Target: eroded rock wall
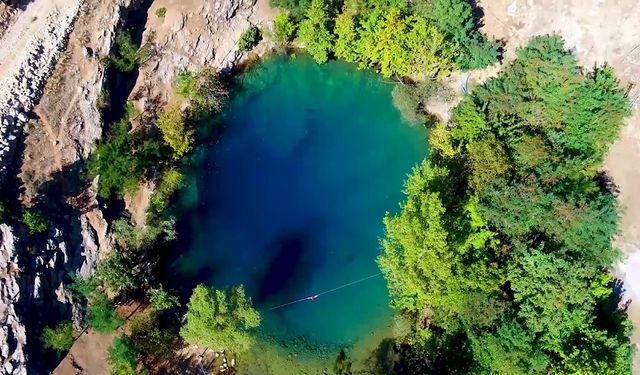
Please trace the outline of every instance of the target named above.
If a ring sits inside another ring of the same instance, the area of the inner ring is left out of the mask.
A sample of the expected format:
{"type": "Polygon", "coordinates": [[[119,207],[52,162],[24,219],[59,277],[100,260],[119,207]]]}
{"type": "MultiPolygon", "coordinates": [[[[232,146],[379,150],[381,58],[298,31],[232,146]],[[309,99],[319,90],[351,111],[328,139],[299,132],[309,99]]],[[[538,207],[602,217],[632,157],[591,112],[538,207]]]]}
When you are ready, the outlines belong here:
{"type": "Polygon", "coordinates": [[[18,249],[17,239],[12,228],[5,224],[0,224],[0,373],[10,375],[27,375],[24,349],[26,342],[26,336],[25,327],[16,313],[15,304],[21,299],[21,291],[17,280],[19,276],[18,249]]]}
{"type": "Polygon", "coordinates": [[[7,170],[7,164],[11,162],[21,127],[27,122],[29,114],[42,94],[42,89],[55,63],[64,49],[66,38],[78,13],[83,0],[63,1],[39,1],[44,5],[34,11],[35,5],[30,8],[34,14],[25,11],[18,20],[6,30],[0,51],[0,181],[7,170]]]}

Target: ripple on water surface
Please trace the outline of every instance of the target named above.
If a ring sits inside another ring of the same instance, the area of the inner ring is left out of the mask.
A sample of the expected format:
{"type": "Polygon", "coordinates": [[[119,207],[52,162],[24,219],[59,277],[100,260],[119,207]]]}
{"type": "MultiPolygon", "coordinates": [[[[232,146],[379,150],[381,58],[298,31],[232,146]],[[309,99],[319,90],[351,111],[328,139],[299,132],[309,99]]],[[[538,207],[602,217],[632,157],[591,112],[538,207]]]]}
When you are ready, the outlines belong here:
{"type": "Polygon", "coordinates": [[[374,260],[380,251],[379,239],[383,233],[382,219],[386,211],[396,211],[403,197],[402,188],[405,177],[426,154],[426,132],[405,123],[391,103],[391,86],[369,71],[357,71],[353,66],[339,62],[317,65],[307,56],[297,58],[277,57],[269,59],[241,76],[230,105],[224,115],[224,134],[218,143],[208,146],[197,174],[198,209],[189,214],[187,232],[181,234],[190,239],[188,249],[176,264],[182,276],[203,279],[217,288],[243,282],[264,317],[263,330],[280,339],[302,336],[310,343],[326,345],[352,343],[389,319],[388,297],[383,277],[376,277],[322,296],[315,301],[308,301],[272,311],[264,311],[270,307],[324,291],[379,272],[374,260]]]}

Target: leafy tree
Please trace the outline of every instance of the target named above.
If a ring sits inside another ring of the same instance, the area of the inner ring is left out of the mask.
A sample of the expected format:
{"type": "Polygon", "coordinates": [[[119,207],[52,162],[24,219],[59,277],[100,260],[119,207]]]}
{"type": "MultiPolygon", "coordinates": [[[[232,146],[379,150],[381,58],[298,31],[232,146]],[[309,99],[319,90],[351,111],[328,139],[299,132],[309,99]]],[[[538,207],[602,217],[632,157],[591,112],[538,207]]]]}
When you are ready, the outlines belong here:
{"type": "Polygon", "coordinates": [[[334,52],[336,57],[349,62],[357,62],[360,57],[357,49],[357,45],[359,36],[358,31],[356,28],[356,14],[351,10],[345,7],[342,13],[338,15],[335,21],[335,29],[334,27],[335,41],[334,52]]]}
{"type": "Polygon", "coordinates": [[[199,116],[204,114],[220,112],[225,104],[228,97],[228,90],[215,72],[210,70],[204,70],[196,74],[188,71],[181,71],[177,77],[177,86],[176,93],[190,102],[192,115],[199,116]]]}
{"type": "Polygon", "coordinates": [[[177,192],[183,185],[184,181],[184,177],[178,169],[174,168],[168,168],[162,175],[160,182],[154,191],[151,200],[151,210],[157,213],[162,212],[166,207],[171,196],[177,192]]]}
{"type": "Polygon", "coordinates": [[[99,262],[95,277],[107,288],[113,293],[118,294],[128,291],[136,287],[137,284],[134,272],[135,263],[125,254],[119,251],[112,251],[103,259],[99,262]]]}
{"type": "Polygon", "coordinates": [[[114,193],[120,197],[126,192],[130,192],[135,191],[143,175],[145,165],[141,161],[132,151],[133,147],[133,141],[129,134],[129,125],[128,120],[124,119],[112,125],[110,132],[106,140],[99,144],[95,151],[88,160],[87,167],[88,173],[90,177],[100,176],[97,192],[100,197],[106,198],[114,193]]]}
{"type": "Polygon", "coordinates": [[[465,70],[470,69],[479,69],[495,63],[498,59],[499,55],[500,46],[497,42],[488,40],[476,30],[476,23],[473,16],[473,8],[468,0],[435,0],[431,1],[418,1],[418,11],[430,20],[442,33],[446,34],[451,41],[459,45],[462,49],[461,53],[456,54],[459,67],[465,70]]]}
{"type": "Polygon", "coordinates": [[[311,0],[270,0],[270,5],[276,8],[282,8],[288,10],[294,22],[298,22],[302,20],[305,16],[307,10],[311,4],[311,0]]]}
{"type": "Polygon", "coordinates": [[[161,287],[156,289],[151,289],[149,292],[149,297],[151,305],[154,310],[160,311],[169,309],[180,306],[178,297],[170,292],[166,291],[161,287]]]}
{"type": "Polygon", "coordinates": [[[323,63],[327,61],[332,50],[334,37],[331,31],[330,19],[328,11],[328,5],[325,0],[311,0],[311,4],[306,13],[306,18],[300,24],[298,32],[298,39],[302,42],[309,53],[319,63],[323,63]]]}
{"type": "Polygon", "coordinates": [[[111,62],[116,69],[123,72],[129,72],[136,68],[138,61],[138,57],[137,55],[139,47],[133,41],[131,34],[129,30],[121,30],[116,34],[115,49],[110,58],[111,62]]]}
{"type": "Polygon", "coordinates": [[[40,338],[43,343],[44,347],[55,350],[58,355],[60,355],[70,349],[74,342],[73,333],[73,327],[71,321],[64,321],[53,327],[45,327],[40,338]]]}
{"type": "Polygon", "coordinates": [[[453,99],[453,93],[449,87],[442,83],[436,80],[427,80],[418,82],[414,84],[400,84],[395,86],[392,92],[393,105],[399,110],[405,119],[411,123],[418,124],[425,124],[430,120],[427,105],[432,98],[449,102],[453,99]]]}
{"type": "Polygon", "coordinates": [[[124,321],[118,316],[112,303],[107,296],[107,295],[101,292],[96,292],[89,302],[88,309],[88,324],[94,329],[99,332],[114,332],[124,321]]]}
{"type": "Polygon", "coordinates": [[[194,139],[194,133],[193,129],[188,128],[186,121],[178,105],[173,105],[160,113],[157,121],[157,125],[161,132],[164,140],[171,148],[174,154],[174,158],[178,159],[191,150],[194,139]]]}
{"type": "Polygon", "coordinates": [[[237,352],[249,350],[253,340],[248,331],[259,326],[261,319],[259,313],[251,307],[251,300],[245,296],[244,288],[240,286],[233,287],[230,292],[210,288],[199,284],[194,290],[189,302],[185,323],[179,333],[188,344],[204,346],[218,350],[225,349],[237,352]]]}
{"type": "Polygon", "coordinates": [[[242,33],[238,42],[238,46],[239,50],[243,52],[247,52],[254,48],[258,44],[262,37],[259,29],[255,26],[251,26],[242,33]]]}
{"type": "Polygon", "coordinates": [[[45,216],[40,212],[29,210],[24,210],[22,216],[22,222],[26,225],[29,232],[32,235],[41,233],[46,231],[49,225],[49,222],[45,216]]]}
{"type": "MultiPolygon", "coordinates": [[[[557,36],[534,37],[528,45],[517,52],[517,59],[496,76],[466,95],[453,111],[450,125],[436,124],[430,136],[431,154],[410,176],[405,187],[406,198],[399,214],[385,216],[386,234],[382,242],[384,253],[377,259],[388,284],[392,306],[414,319],[416,329],[407,341],[413,345],[412,352],[421,353],[428,373],[547,374],[566,373],[593,374],[631,374],[627,313],[618,309],[619,303],[611,294],[612,277],[607,273],[619,256],[611,242],[617,230],[619,215],[614,195],[597,183],[597,172],[603,156],[629,111],[622,90],[609,68],[596,68],[594,72],[585,74],[557,36]]],[[[455,0],[442,1],[452,13],[465,11],[455,0]]]]}
{"type": "Polygon", "coordinates": [[[275,16],[274,21],[274,32],[276,41],[281,44],[286,44],[290,42],[293,38],[296,30],[296,26],[293,22],[289,13],[287,12],[280,12],[275,16]]]}
{"type": "Polygon", "coordinates": [[[98,287],[97,281],[94,277],[84,278],[77,274],[70,277],[74,280],[69,287],[72,293],[76,296],[84,298],[85,300],[89,300],[96,291],[98,287]]]}
{"type": "Polygon", "coordinates": [[[171,330],[161,328],[159,315],[155,313],[138,314],[132,318],[130,326],[131,335],[130,337],[135,345],[142,353],[155,359],[171,358],[175,354],[174,350],[178,336],[177,333],[171,330]]]}
{"type": "Polygon", "coordinates": [[[133,343],[130,339],[125,336],[121,335],[114,339],[113,343],[108,350],[107,359],[110,369],[110,374],[115,375],[138,375],[142,373],[137,370],[137,357],[140,351],[133,343]]]}
{"type": "Polygon", "coordinates": [[[505,178],[509,170],[509,161],[501,143],[500,143],[493,137],[488,137],[484,139],[468,143],[467,145],[468,161],[470,174],[469,183],[470,187],[479,192],[483,191],[488,185],[505,178]]]}

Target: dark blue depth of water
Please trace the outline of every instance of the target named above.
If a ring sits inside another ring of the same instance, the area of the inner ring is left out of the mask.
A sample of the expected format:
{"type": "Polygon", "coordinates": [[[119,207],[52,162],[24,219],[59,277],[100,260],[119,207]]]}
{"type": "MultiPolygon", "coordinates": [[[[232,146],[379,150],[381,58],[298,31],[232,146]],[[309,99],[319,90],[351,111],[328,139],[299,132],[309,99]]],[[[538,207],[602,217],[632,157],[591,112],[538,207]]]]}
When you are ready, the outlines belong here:
{"type": "Polygon", "coordinates": [[[243,283],[263,315],[263,331],[281,340],[301,336],[310,343],[324,345],[351,343],[391,319],[386,284],[380,276],[322,296],[318,299],[271,311],[265,311],[270,307],[324,291],[379,272],[375,260],[380,251],[379,240],[383,233],[382,219],[386,211],[396,211],[402,198],[403,180],[427,152],[425,129],[406,124],[391,103],[391,85],[370,72],[360,71],[345,63],[333,62],[319,66],[305,55],[296,58],[276,57],[267,60],[243,75],[223,119],[224,133],[219,142],[206,147],[201,165],[186,193],[185,201],[195,203],[197,207],[187,218],[186,236],[191,244],[175,264],[180,276],[204,281],[217,288],[243,283]]]}

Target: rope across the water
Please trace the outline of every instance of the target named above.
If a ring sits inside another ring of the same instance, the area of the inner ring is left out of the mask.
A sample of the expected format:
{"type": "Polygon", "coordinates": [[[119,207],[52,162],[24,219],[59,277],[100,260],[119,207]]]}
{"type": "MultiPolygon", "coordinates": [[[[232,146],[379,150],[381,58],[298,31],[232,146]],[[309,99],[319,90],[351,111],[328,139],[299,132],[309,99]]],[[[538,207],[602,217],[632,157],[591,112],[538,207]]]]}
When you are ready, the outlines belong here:
{"type": "Polygon", "coordinates": [[[378,276],[382,275],[382,271],[377,273],[357,280],[356,280],[336,287],[307,297],[292,301],[276,306],[270,308],[265,311],[270,311],[282,308],[287,306],[306,301],[312,301],[316,300],[319,296],[327,294],[350,286],[356,284],[360,283],[378,276]]]}

